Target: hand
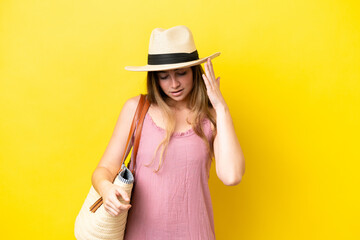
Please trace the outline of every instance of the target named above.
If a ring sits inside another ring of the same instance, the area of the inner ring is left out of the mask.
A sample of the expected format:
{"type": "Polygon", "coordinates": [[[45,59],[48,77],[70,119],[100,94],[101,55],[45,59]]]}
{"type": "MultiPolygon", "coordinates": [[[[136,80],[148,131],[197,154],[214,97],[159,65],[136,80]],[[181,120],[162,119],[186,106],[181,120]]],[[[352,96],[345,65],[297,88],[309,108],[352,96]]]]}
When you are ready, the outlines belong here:
{"type": "Polygon", "coordinates": [[[127,193],[120,187],[114,184],[109,182],[106,186],[102,192],[103,204],[105,209],[110,215],[115,216],[130,209],[131,205],[129,204],[130,200],[127,193]]]}
{"type": "Polygon", "coordinates": [[[207,89],[207,93],[210,101],[215,110],[220,107],[226,105],[225,101],[220,91],[219,85],[220,83],[220,77],[216,78],[215,80],[215,76],[212,63],[210,58],[208,58],[204,65],[205,67],[205,74],[202,75],[203,78],[207,89]]]}

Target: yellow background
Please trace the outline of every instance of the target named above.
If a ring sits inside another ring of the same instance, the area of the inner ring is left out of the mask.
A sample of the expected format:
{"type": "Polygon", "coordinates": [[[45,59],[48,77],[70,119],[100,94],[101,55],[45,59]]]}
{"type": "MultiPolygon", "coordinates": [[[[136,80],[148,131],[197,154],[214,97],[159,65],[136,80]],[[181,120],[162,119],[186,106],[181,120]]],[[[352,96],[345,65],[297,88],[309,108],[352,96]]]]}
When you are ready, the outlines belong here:
{"type": "Polygon", "coordinates": [[[360,42],[360,9],[357,1],[331,0],[201,1],[188,0],[176,1],[71,1],[67,0],[37,1],[0,1],[0,173],[1,239],[72,239],[75,218],[90,187],[91,174],[106,148],[120,110],[126,99],[145,92],[145,73],[124,71],[125,65],[146,65],[149,36],[154,27],[168,28],[177,25],[187,25],[192,31],[201,58],[220,50],[222,54],[213,61],[215,74],[221,77],[221,90],[229,106],[246,161],[246,172],[241,183],[234,187],[226,186],[217,178],[213,164],[209,181],[213,204],[217,239],[360,239],[359,174],[360,42]]]}

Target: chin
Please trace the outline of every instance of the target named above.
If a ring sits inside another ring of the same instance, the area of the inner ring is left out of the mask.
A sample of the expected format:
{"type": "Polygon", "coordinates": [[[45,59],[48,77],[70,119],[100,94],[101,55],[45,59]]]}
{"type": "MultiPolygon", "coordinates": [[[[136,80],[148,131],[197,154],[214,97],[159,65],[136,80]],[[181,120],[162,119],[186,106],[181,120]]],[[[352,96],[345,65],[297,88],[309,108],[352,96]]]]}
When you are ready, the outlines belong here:
{"type": "Polygon", "coordinates": [[[174,101],[181,102],[179,101],[184,101],[188,96],[188,94],[184,95],[186,94],[184,94],[180,96],[176,96],[178,97],[172,96],[171,94],[167,96],[169,97],[168,98],[174,101]]]}

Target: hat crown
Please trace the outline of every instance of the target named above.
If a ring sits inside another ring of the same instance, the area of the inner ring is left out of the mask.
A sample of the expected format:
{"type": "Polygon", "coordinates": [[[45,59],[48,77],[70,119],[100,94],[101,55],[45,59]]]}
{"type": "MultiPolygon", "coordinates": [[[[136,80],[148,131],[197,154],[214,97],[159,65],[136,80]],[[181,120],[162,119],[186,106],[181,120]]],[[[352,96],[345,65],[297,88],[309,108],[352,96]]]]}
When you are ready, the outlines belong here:
{"type": "Polygon", "coordinates": [[[196,47],[194,41],[193,36],[189,28],[183,25],[179,25],[168,29],[159,28],[155,28],[152,32],[150,37],[149,48],[148,54],[157,54],[178,53],[190,53],[195,51],[196,47]]]}

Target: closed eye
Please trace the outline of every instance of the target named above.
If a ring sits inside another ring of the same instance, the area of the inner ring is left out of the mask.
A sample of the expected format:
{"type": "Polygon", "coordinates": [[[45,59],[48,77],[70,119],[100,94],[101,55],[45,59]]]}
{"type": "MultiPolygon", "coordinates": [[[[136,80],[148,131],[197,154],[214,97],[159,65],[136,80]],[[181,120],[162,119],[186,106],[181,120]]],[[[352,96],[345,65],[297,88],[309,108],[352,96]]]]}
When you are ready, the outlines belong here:
{"type": "Polygon", "coordinates": [[[164,76],[166,77],[159,77],[159,79],[163,80],[167,78],[169,76],[164,76]]]}
{"type": "MultiPolygon", "coordinates": [[[[159,79],[164,80],[167,78],[168,78],[169,75],[165,75],[167,76],[159,76],[159,79]]],[[[177,74],[181,76],[185,75],[187,72],[186,71],[184,72],[178,72],[177,74]]]]}

